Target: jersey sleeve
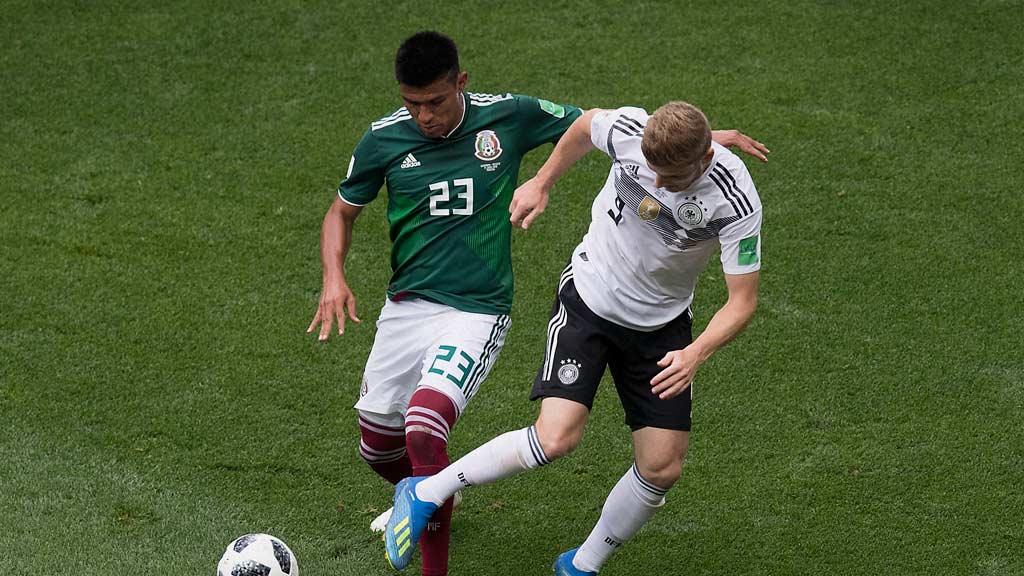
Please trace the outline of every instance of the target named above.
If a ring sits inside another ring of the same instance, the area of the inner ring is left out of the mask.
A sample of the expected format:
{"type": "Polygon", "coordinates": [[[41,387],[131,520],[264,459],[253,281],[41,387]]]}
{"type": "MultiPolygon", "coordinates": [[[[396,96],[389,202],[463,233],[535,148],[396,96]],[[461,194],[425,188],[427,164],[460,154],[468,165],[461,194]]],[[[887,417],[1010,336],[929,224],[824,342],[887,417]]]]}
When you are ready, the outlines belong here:
{"type": "Polygon", "coordinates": [[[346,176],[338,187],[338,196],[347,203],[358,206],[362,206],[368,204],[374,200],[384,182],[384,167],[371,130],[367,130],[357,145],[349,162],[346,176]]]}
{"type": "Polygon", "coordinates": [[[527,149],[532,149],[546,143],[556,143],[577,118],[583,114],[579,108],[569,105],[556,104],[547,100],[518,94],[516,98],[522,123],[525,127],[523,131],[523,139],[527,149]]]}
{"type": "Polygon", "coordinates": [[[595,115],[591,123],[591,140],[595,146],[614,160],[617,160],[616,145],[621,149],[626,139],[642,137],[642,132],[648,115],[643,109],[632,107],[624,107],[612,110],[605,110],[595,115]]]}
{"type": "Polygon", "coordinates": [[[723,229],[720,233],[719,238],[721,246],[721,261],[724,273],[734,275],[748,274],[760,270],[761,266],[761,236],[762,208],[758,205],[752,212],[723,229]]]}

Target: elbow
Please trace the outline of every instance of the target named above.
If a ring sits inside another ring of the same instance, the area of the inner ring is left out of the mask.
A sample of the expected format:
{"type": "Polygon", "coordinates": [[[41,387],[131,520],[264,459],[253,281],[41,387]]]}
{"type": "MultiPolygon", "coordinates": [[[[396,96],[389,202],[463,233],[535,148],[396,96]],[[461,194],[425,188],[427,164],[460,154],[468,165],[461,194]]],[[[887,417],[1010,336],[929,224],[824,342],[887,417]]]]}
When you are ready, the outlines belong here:
{"type": "Polygon", "coordinates": [[[756,311],[758,303],[758,298],[756,292],[754,294],[735,299],[730,299],[727,305],[731,307],[738,318],[742,319],[742,323],[745,327],[753,317],[756,311]]]}
{"type": "Polygon", "coordinates": [[[748,322],[754,315],[756,311],[758,304],[758,297],[756,293],[751,296],[745,300],[744,305],[744,311],[748,322]]]}

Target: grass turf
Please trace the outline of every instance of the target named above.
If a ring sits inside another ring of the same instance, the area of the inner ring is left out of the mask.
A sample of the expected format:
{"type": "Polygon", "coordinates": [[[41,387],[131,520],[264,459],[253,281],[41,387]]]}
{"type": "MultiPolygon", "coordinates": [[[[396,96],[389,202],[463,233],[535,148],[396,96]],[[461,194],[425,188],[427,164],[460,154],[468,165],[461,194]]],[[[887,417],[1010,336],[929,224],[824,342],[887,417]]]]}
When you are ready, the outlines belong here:
{"type": "MultiPolygon", "coordinates": [[[[1021,284],[1024,78],[1024,5],[1018,1],[670,3],[398,3],[387,6],[322,2],[38,3],[11,0],[0,20],[0,488],[0,570],[7,574],[210,574],[225,544],[246,531],[274,532],[296,551],[304,574],[386,574],[381,545],[365,529],[391,492],[357,458],[353,403],[388,275],[383,203],[372,204],[359,221],[348,270],[365,324],[323,345],[304,335],[320,290],[319,223],[365,124],[399,106],[390,64],[400,39],[421,28],[439,28],[456,38],[474,91],[527,93],[582,106],[656,105],[680,97],[702,106],[717,127],[741,127],[774,150],[768,166],[747,161],[766,206],[761,307],[748,332],[701,368],[695,390],[695,433],[683,478],[658,516],[602,572],[608,574],[1024,574],[1024,443],[1021,284]]],[[[544,574],[557,552],[583,541],[608,490],[631,462],[628,438],[613,391],[605,387],[582,447],[572,458],[524,477],[472,491],[456,516],[451,574],[544,574]]],[[[454,456],[532,418],[536,408],[525,399],[541,351],[554,280],[587,225],[589,203],[608,165],[596,155],[583,161],[558,185],[550,209],[529,233],[514,235],[517,290],[513,327],[501,360],[451,439],[454,456]]],[[[694,312],[701,326],[724,299],[720,270],[712,264],[701,283],[694,312]]],[[[522,173],[531,175],[547,152],[529,157],[522,173]]]]}

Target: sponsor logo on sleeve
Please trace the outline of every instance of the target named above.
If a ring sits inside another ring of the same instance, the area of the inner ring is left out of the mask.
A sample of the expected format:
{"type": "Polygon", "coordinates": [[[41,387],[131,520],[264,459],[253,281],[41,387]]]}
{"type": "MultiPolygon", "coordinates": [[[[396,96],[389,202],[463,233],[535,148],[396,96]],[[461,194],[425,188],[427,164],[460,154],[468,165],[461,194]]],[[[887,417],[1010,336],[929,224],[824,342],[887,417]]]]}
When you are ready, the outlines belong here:
{"type": "Polygon", "coordinates": [[[542,110],[557,118],[563,118],[565,115],[565,110],[564,106],[542,99],[537,99],[542,110]]]}
{"type": "Polygon", "coordinates": [[[739,243],[738,259],[737,264],[741,266],[746,266],[758,263],[758,255],[757,250],[759,237],[757,235],[742,239],[739,243]]]}

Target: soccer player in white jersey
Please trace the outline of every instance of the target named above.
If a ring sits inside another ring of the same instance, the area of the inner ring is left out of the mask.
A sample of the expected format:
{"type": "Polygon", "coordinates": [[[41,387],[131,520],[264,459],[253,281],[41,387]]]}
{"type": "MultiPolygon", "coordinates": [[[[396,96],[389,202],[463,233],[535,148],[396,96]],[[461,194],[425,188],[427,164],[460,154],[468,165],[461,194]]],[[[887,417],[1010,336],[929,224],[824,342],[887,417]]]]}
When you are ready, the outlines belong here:
{"type": "Polygon", "coordinates": [[[406,542],[403,553],[408,554],[434,510],[461,488],[490,483],[548,463],[571,452],[580,442],[603,371],[609,366],[633,436],[635,460],[609,494],[597,524],[580,547],[561,554],[553,564],[557,576],[591,575],[664,504],[666,494],[680,476],[691,428],[691,382],[700,364],[743,330],[755,312],[761,255],[761,202],[742,160],[713,141],[705,114],[690,104],[672,101],[650,115],[639,107],[588,111],[573,123],[540,171],[517,191],[510,209],[513,223],[525,229],[543,210],[552,184],[574,163],[595,146],[613,161],[606,183],[593,204],[591,226],[561,276],[549,326],[546,351],[531,396],[544,399],[535,425],[498,436],[430,478],[408,478],[396,486],[394,512],[387,530],[406,542]],[[719,248],[729,298],[696,340],[692,340],[690,307],[697,280],[712,254],[719,248]]]}

